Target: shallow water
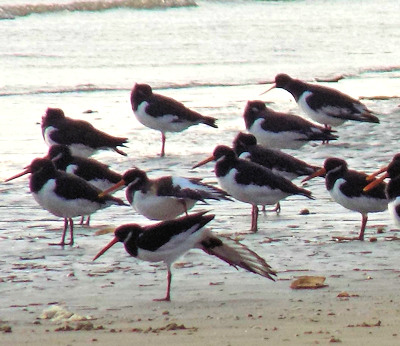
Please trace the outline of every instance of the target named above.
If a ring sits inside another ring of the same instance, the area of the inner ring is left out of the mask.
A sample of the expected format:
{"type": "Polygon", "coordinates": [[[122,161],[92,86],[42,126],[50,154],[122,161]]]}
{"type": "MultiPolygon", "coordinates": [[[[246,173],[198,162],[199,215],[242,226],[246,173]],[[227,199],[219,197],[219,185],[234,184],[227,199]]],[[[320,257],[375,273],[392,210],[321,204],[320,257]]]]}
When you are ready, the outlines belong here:
{"type": "MultiPolygon", "coordinates": [[[[324,83],[364,100],[365,104],[380,116],[381,124],[346,123],[338,129],[339,140],[328,145],[311,144],[291,153],[308,162],[321,165],[327,156],[344,157],[352,168],[371,172],[387,162],[398,150],[400,103],[400,57],[398,21],[399,2],[395,0],[380,1],[286,1],[282,2],[224,1],[199,1],[197,7],[156,10],[117,9],[100,12],[65,12],[37,14],[0,21],[0,108],[2,112],[0,119],[0,181],[16,173],[36,157],[48,152],[41,136],[40,120],[47,107],[61,107],[68,116],[87,120],[109,133],[130,138],[127,159],[109,151],[95,156],[121,172],[135,165],[148,171],[153,176],[172,174],[201,177],[210,182],[215,182],[211,164],[192,171],[191,166],[211,153],[216,144],[230,144],[236,133],[244,128],[242,113],[247,100],[260,99],[270,102],[271,108],[302,114],[288,93],[278,89],[260,97],[277,72],[283,72],[308,80],[342,75],[346,77],[337,83],[324,83]],[[133,116],[129,101],[130,90],[135,82],[147,82],[159,92],[175,98],[201,113],[218,118],[218,130],[199,125],[181,133],[167,135],[166,158],[158,158],[161,145],[160,134],[139,124],[133,116]]],[[[65,301],[72,305],[79,299],[72,294],[63,297],[59,292],[86,285],[97,291],[105,281],[121,281],[124,274],[140,275],[140,280],[154,282],[154,270],[162,283],[165,274],[146,263],[137,263],[116,246],[99,264],[90,262],[95,253],[110,240],[110,235],[94,236],[94,232],[101,228],[131,222],[150,223],[127,207],[113,207],[94,214],[91,229],[76,227],[76,246],[64,249],[49,247],[47,243],[60,241],[62,222],[38,206],[29,194],[28,177],[0,185],[0,294],[10,299],[1,303],[1,309],[36,302],[65,301]]],[[[330,200],[321,178],[308,184],[317,200],[294,197],[282,202],[282,214],[267,213],[259,218],[259,234],[241,236],[244,242],[262,255],[279,271],[305,269],[318,273],[380,267],[391,255],[395,264],[400,243],[384,241],[385,237],[395,234],[388,212],[371,214],[365,236],[378,236],[378,243],[339,244],[331,241],[331,236],[358,234],[361,216],[346,210],[330,200]],[[303,208],[309,209],[310,215],[298,215],[303,208]],[[281,241],[266,243],[268,236],[281,241]],[[375,234],[380,226],[385,233],[375,234]],[[372,253],[359,256],[364,250],[372,253]]],[[[220,202],[194,209],[210,209],[217,215],[211,226],[217,232],[234,234],[246,231],[250,224],[250,206],[237,202],[220,202]]],[[[247,279],[248,274],[231,272],[224,264],[195,252],[186,256],[207,275],[216,269],[247,279]]],[[[177,282],[184,276],[191,274],[190,267],[177,270],[177,282]]],[[[138,297],[143,289],[135,280],[138,297]]]]}

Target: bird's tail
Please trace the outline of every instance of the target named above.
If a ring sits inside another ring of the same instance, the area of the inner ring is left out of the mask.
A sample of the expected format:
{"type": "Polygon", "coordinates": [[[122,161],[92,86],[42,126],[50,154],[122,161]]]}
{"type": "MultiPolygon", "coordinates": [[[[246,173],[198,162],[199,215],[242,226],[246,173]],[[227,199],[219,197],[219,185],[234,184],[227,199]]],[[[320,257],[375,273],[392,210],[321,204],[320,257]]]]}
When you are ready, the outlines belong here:
{"type": "Polygon", "coordinates": [[[231,201],[228,193],[221,189],[217,187],[210,184],[204,183],[201,178],[193,178],[177,177],[173,177],[173,183],[177,188],[175,192],[178,197],[191,199],[204,202],[205,204],[207,199],[218,200],[227,200],[231,201]]]}
{"type": "Polygon", "coordinates": [[[225,191],[213,185],[206,183],[202,182],[201,179],[191,178],[190,177],[190,181],[194,184],[195,188],[194,188],[199,194],[199,195],[203,201],[206,199],[220,200],[224,200],[233,201],[229,198],[229,194],[225,191]]]}
{"type": "Polygon", "coordinates": [[[265,260],[256,253],[248,248],[248,247],[240,243],[229,238],[224,238],[223,240],[208,232],[208,235],[201,242],[198,247],[207,253],[215,256],[236,268],[240,267],[248,271],[262,276],[275,281],[274,277],[276,273],[265,260]]]}
{"type": "Polygon", "coordinates": [[[315,200],[315,197],[313,196],[311,191],[301,188],[300,189],[300,193],[298,193],[312,200],[315,200]]]}
{"type": "Polygon", "coordinates": [[[216,119],[212,117],[204,116],[202,116],[201,121],[201,123],[203,123],[214,128],[218,128],[218,126],[216,124],[216,119]]]}
{"type": "Polygon", "coordinates": [[[378,117],[372,114],[372,112],[368,110],[362,113],[361,116],[362,121],[367,122],[376,123],[380,123],[380,121],[378,117]]]}

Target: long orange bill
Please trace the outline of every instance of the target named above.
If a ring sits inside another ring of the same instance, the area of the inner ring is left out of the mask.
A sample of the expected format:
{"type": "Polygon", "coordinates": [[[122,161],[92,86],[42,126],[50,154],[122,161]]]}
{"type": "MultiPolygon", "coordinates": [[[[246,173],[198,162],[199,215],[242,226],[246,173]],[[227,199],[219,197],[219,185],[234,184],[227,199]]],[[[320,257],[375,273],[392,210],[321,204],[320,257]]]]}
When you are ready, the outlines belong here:
{"type": "Polygon", "coordinates": [[[326,173],[326,172],[325,168],[322,168],[318,170],[313,173],[302,180],[302,184],[303,183],[316,177],[325,175],[326,173]]]}
{"type": "Polygon", "coordinates": [[[274,83],[270,88],[260,94],[261,95],[265,94],[271,90],[275,88],[276,88],[276,84],[274,83]]]}
{"type": "Polygon", "coordinates": [[[377,171],[369,175],[366,179],[367,181],[371,181],[380,174],[386,171],[388,167],[389,166],[384,166],[386,167],[383,167],[377,171]]]}
{"type": "Polygon", "coordinates": [[[206,164],[214,160],[215,160],[214,156],[211,156],[207,158],[193,166],[192,169],[194,169],[206,164]]]}
{"type": "Polygon", "coordinates": [[[117,183],[109,188],[105,190],[100,193],[99,193],[98,197],[102,198],[103,197],[106,195],[110,194],[111,192],[115,191],[120,188],[124,186],[126,181],[122,180],[117,183]]]}
{"type": "Polygon", "coordinates": [[[99,257],[102,255],[110,248],[118,242],[119,242],[118,238],[117,237],[113,237],[115,238],[107,245],[101,250],[97,253],[97,255],[93,258],[93,262],[94,261],[99,257]]]}
{"type": "Polygon", "coordinates": [[[386,171],[386,173],[381,176],[382,177],[377,178],[363,188],[363,191],[366,192],[374,188],[379,185],[379,184],[383,182],[383,180],[389,177],[388,173],[386,171]]]}
{"type": "Polygon", "coordinates": [[[25,170],[5,180],[5,182],[7,182],[15,179],[27,174],[31,172],[30,167],[29,165],[25,170]]]}

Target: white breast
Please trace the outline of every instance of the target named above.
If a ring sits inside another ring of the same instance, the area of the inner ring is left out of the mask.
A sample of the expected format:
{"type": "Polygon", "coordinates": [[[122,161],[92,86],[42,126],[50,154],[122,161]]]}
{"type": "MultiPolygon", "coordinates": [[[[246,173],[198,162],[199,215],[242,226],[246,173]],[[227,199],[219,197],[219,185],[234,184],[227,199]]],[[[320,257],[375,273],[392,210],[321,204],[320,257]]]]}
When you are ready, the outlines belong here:
{"type": "Polygon", "coordinates": [[[322,108],[322,109],[318,111],[315,111],[309,107],[306,101],[307,97],[312,94],[312,93],[308,91],[303,93],[297,102],[300,108],[313,120],[321,124],[326,124],[334,126],[342,125],[345,121],[345,119],[329,116],[325,114],[324,110],[326,111],[335,113],[336,111],[333,106],[330,110],[329,107],[322,108]]]}
{"type": "Polygon", "coordinates": [[[278,189],[272,189],[266,185],[264,186],[254,185],[252,184],[248,185],[238,184],[235,179],[237,173],[237,169],[231,169],[227,175],[223,177],[219,177],[218,180],[221,187],[237,200],[254,205],[273,205],[289,195],[278,189]]]}
{"type": "Polygon", "coordinates": [[[345,179],[338,179],[335,183],[333,189],[329,191],[333,199],[347,209],[359,212],[365,214],[373,212],[381,212],[387,209],[387,200],[383,200],[370,197],[363,195],[359,197],[348,197],[340,191],[340,186],[345,183],[345,179]]]}

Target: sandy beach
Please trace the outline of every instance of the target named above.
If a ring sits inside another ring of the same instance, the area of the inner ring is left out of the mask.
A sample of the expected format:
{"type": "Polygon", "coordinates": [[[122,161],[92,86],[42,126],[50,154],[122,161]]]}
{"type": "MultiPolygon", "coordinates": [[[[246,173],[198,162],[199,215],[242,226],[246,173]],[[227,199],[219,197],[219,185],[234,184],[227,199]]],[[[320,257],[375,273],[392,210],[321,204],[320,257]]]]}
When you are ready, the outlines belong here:
{"type": "MultiPolygon", "coordinates": [[[[158,343],[176,345],[253,345],[264,344],[305,345],[333,343],[394,345],[399,343],[400,309],[397,290],[399,279],[398,261],[400,243],[396,241],[397,231],[373,221],[367,229],[367,241],[337,242],[330,237],[337,234],[333,221],[316,233],[316,218],[324,223],[310,205],[310,215],[289,215],[297,209],[288,201],[283,203],[283,215],[260,215],[260,221],[264,229],[255,235],[227,229],[227,224],[235,225],[235,230],[248,227],[247,207],[240,203],[218,205],[216,209],[237,215],[243,213],[243,217],[235,217],[230,221],[223,217],[213,222],[215,232],[227,234],[243,242],[265,258],[279,274],[276,282],[230,267],[217,259],[197,251],[188,252],[173,268],[172,302],[153,302],[153,298],[163,298],[166,287],[166,271],[164,265],[140,262],[127,255],[121,246],[116,246],[94,263],[91,258],[112,238],[107,224],[77,229],[77,245],[63,249],[47,246],[48,241],[59,238],[59,230],[49,228],[38,237],[34,230],[41,225],[33,225],[28,248],[22,243],[28,240],[14,241],[12,261],[5,264],[0,283],[3,292],[0,326],[0,343],[6,345],[85,345],[89,344],[108,345],[115,343],[122,345],[140,344],[151,345],[158,343]],[[289,287],[294,279],[305,275],[326,277],[326,287],[315,289],[293,289],[289,287]],[[97,230],[103,230],[106,234],[94,235],[97,230]]],[[[349,221],[358,225],[358,215],[354,212],[354,219],[349,221]]],[[[358,227],[349,227],[349,234],[356,233],[358,227]]]]}

